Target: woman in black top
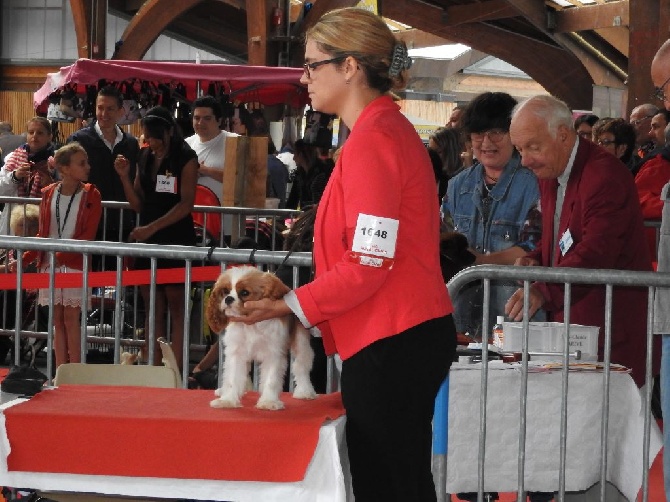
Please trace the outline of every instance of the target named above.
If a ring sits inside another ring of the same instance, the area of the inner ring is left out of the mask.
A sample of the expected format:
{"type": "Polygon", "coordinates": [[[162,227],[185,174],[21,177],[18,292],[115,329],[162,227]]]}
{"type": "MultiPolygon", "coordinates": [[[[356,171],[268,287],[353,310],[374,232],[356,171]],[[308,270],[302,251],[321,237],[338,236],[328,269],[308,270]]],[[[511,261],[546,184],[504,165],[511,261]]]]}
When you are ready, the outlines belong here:
{"type": "Polygon", "coordinates": [[[297,140],[294,147],[294,159],[298,167],[294,174],[295,176],[291,190],[286,203],[286,208],[293,209],[301,208],[303,211],[313,205],[318,204],[324,191],[334,165],[331,159],[323,160],[319,158],[316,146],[308,145],[302,140],[297,140]]]}
{"type": "MultiPolygon", "coordinates": [[[[128,160],[119,155],[115,162],[115,168],[121,178],[126,196],[133,210],[139,214],[141,224],[131,232],[129,239],[139,242],[163,244],[196,245],[194,225],[191,214],[194,203],[198,167],[197,154],[185,143],[182,134],[168,109],[161,107],[153,107],[142,120],[142,133],[149,146],[141,151],[135,181],[130,181],[128,160]]],[[[167,308],[171,319],[171,340],[178,363],[182,367],[184,308],[184,286],[182,282],[174,284],[161,284],[156,286],[155,325],[156,338],[166,335],[167,308]]],[[[158,259],[158,268],[184,268],[184,260],[158,259]]],[[[138,258],[135,263],[135,269],[150,269],[150,258],[138,258]]],[[[149,284],[140,286],[146,308],[149,304],[149,284]]],[[[145,334],[149,332],[150,317],[145,314],[145,334]]],[[[160,352],[156,346],[154,364],[160,364],[160,352]]]]}

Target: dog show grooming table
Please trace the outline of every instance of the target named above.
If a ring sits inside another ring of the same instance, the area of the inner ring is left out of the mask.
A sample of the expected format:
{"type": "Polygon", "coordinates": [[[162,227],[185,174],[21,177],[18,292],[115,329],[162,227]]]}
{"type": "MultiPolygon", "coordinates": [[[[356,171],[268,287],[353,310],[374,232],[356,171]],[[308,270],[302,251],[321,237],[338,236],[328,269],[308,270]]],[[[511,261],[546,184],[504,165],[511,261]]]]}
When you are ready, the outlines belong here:
{"type": "MultiPolygon", "coordinates": [[[[521,371],[507,364],[497,361],[489,363],[484,491],[516,492],[518,476],[518,459],[521,371]]],[[[539,367],[535,373],[529,370],[528,380],[525,490],[550,492],[558,489],[560,454],[560,436],[562,371],[543,371],[539,367]]],[[[566,492],[585,490],[600,480],[600,451],[603,373],[595,371],[571,371],[569,375],[566,480],[566,492]]],[[[478,487],[478,437],[480,417],[480,364],[454,364],[450,373],[447,472],[447,493],[476,492],[478,487]]],[[[614,485],[630,500],[635,500],[642,483],[643,438],[644,430],[644,402],[640,392],[628,373],[611,372],[608,441],[607,480],[614,485]]],[[[652,419],[649,466],[662,447],[662,437],[656,422],[652,419]]]]}
{"type": "Polygon", "coordinates": [[[26,401],[18,399],[4,405],[0,420],[0,485],[57,491],[101,493],[111,495],[243,501],[345,501],[349,476],[344,437],[344,411],[339,394],[319,395],[315,401],[295,400],[288,394],[281,394],[287,409],[280,411],[257,410],[254,406],[259,394],[249,393],[243,397],[243,409],[213,409],[208,404],[215,397],[213,391],[138,387],[64,385],[57,388],[47,389],[26,401]]]}

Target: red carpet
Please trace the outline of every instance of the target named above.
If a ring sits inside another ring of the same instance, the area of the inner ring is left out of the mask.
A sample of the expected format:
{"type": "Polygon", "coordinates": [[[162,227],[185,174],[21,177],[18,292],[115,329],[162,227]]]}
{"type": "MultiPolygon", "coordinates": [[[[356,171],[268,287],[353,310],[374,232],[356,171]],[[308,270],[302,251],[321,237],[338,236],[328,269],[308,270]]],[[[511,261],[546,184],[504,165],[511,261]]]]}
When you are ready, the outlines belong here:
{"type": "Polygon", "coordinates": [[[314,401],[295,400],[288,394],[281,395],[287,409],[280,411],[257,410],[254,406],[259,394],[249,392],[242,400],[244,407],[237,409],[213,409],[208,404],[214,397],[212,391],[134,387],[117,387],[64,385],[55,390],[43,391],[28,401],[5,411],[7,431],[12,450],[8,458],[8,470],[197,479],[286,482],[302,480],[317,443],[320,428],[325,420],[344,414],[340,394],[321,395],[314,401]]]}

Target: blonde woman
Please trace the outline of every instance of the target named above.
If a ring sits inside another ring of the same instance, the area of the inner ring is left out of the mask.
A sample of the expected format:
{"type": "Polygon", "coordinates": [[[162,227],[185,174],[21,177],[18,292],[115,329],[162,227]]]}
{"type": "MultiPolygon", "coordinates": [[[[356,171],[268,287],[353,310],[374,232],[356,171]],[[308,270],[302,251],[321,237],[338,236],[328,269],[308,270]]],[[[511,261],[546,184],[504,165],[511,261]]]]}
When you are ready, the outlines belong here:
{"type": "Polygon", "coordinates": [[[435,178],[427,151],[411,124],[401,113],[389,92],[403,87],[411,61],[404,43],[396,40],[382,18],[363,9],[348,8],[327,12],[306,34],[305,62],[302,83],[306,84],[314,109],[339,116],[351,132],[341,151],[318,207],[314,230],[315,279],[278,300],[263,300],[245,305],[254,311],[237,321],[253,322],[294,312],[305,326],[319,325],[327,354],[338,352],[343,360],[341,380],[342,399],[347,413],[346,435],[355,497],[357,501],[435,501],[436,494],[431,475],[431,445],[434,398],[449,369],[455,348],[455,328],[451,317],[452,307],[441,276],[438,253],[439,215],[435,208],[435,178]]]}

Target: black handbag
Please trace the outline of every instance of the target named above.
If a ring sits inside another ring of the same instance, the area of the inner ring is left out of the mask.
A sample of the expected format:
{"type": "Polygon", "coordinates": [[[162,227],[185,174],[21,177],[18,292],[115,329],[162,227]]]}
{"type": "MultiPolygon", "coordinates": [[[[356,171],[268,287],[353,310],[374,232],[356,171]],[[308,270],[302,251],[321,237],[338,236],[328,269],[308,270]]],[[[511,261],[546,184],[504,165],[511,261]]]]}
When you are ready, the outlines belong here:
{"type": "Polygon", "coordinates": [[[42,390],[44,384],[48,379],[46,375],[34,367],[28,366],[18,366],[14,365],[10,369],[7,375],[0,384],[0,390],[9,393],[22,395],[33,396],[42,390]]]}

